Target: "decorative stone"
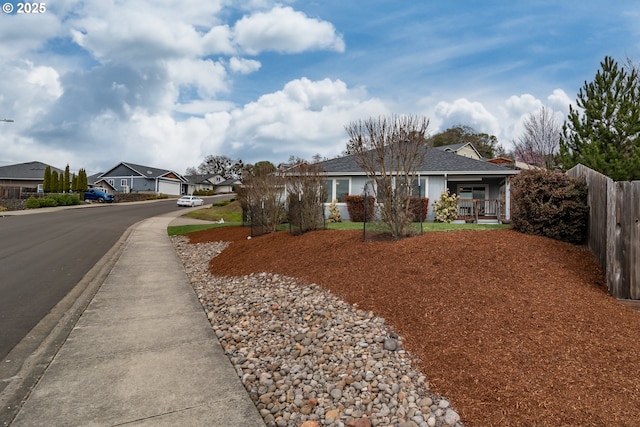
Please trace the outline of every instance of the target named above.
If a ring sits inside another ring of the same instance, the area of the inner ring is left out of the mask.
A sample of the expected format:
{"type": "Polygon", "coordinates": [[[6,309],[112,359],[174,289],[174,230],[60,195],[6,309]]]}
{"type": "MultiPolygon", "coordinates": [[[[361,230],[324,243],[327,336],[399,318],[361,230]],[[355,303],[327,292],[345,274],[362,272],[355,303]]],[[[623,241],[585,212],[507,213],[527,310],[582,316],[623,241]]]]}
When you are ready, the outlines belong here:
{"type": "Polygon", "coordinates": [[[352,427],[406,426],[417,427],[451,426],[461,427],[460,416],[451,408],[448,400],[429,391],[429,383],[425,376],[414,368],[410,354],[401,349],[402,339],[372,312],[360,310],[313,284],[309,285],[288,277],[266,273],[252,274],[240,277],[212,277],[208,270],[208,261],[227,247],[225,242],[189,244],[187,237],[173,236],[172,241],[219,341],[268,427],[277,426],[318,427],[328,425],[352,427]]]}

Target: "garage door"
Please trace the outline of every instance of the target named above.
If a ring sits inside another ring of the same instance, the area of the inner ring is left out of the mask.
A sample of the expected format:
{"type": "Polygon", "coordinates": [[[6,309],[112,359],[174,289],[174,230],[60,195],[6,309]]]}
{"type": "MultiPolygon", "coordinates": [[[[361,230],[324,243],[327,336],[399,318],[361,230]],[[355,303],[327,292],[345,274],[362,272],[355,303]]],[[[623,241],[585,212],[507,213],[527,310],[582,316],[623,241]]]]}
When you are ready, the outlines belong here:
{"type": "Polygon", "coordinates": [[[180,195],[180,190],[181,186],[180,182],[169,181],[159,180],[159,187],[158,191],[160,194],[173,195],[180,195]]]}

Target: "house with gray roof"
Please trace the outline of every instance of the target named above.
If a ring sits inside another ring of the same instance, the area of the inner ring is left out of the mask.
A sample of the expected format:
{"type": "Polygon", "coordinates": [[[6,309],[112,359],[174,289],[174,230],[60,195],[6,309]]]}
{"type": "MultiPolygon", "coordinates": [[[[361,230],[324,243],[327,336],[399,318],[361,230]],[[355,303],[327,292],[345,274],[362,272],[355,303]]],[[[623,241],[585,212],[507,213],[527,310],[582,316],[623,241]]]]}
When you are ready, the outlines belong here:
{"type": "Polygon", "coordinates": [[[93,177],[95,182],[102,181],[106,182],[116,192],[120,192],[124,193],[135,192],[155,194],[174,195],[186,194],[188,190],[188,181],[182,176],[174,171],[141,165],[125,162],[120,162],[112,168],[105,172],[93,177]]]}
{"type": "Polygon", "coordinates": [[[44,178],[45,169],[49,166],[52,172],[55,171],[60,175],[65,171],[38,161],[34,161],[24,163],[9,165],[0,167],[0,187],[7,188],[17,188],[27,192],[34,192],[41,191],[44,178]]]}
{"type": "MultiPolygon", "coordinates": [[[[451,150],[445,150],[425,146],[426,154],[423,161],[416,172],[418,177],[414,186],[414,195],[429,198],[427,221],[433,220],[435,216],[433,209],[434,204],[446,190],[459,196],[458,215],[459,220],[469,220],[493,222],[510,220],[510,177],[516,175],[519,171],[482,160],[456,154],[451,150]]],[[[345,199],[345,195],[360,195],[365,193],[365,185],[367,189],[367,194],[376,195],[375,183],[368,178],[366,172],[358,164],[356,154],[332,159],[317,163],[326,171],[326,185],[327,193],[326,208],[335,199],[342,218],[349,219],[345,199]]]]}
{"type": "Polygon", "coordinates": [[[461,143],[445,145],[434,147],[435,148],[441,150],[455,153],[455,154],[479,160],[483,159],[479,152],[477,150],[472,143],[467,142],[465,143],[461,143]]]}
{"type": "Polygon", "coordinates": [[[188,189],[186,194],[192,194],[196,191],[209,191],[213,192],[218,185],[225,181],[225,178],[218,174],[197,174],[193,175],[185,175],[184,177],[188,183],[188,189]]]}

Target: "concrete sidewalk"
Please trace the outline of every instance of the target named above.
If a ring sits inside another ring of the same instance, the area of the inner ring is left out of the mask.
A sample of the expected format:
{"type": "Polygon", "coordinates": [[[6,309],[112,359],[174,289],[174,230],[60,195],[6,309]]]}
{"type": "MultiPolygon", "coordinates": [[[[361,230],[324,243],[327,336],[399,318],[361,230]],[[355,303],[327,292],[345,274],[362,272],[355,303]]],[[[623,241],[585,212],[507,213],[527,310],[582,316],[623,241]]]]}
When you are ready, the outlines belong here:
{"type": "Polygon", "coordinates": [[[165,230],[175,217],[169,215],[152,218],[139,223],[131,233],[114,267],[86,309],[14,420],[12,426],[68,425],[97,426],[131,425],[142,426],[265,426],[262,419],[221,347],[192,288],[165,230]]]}

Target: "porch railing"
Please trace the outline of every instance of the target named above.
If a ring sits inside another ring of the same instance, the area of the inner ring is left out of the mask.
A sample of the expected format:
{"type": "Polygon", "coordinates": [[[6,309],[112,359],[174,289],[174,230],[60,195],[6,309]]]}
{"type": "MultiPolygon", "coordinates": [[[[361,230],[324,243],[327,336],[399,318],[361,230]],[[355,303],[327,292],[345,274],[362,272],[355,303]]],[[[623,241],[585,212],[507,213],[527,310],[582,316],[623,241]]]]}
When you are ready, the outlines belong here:
{"type": "Polygon", "coordinates": [[[458,199],[458,219],[463,220],[472,220],[477,221],[481,219],[488,219],[505,220],[505,201],[498,199],[458,199]]]}

